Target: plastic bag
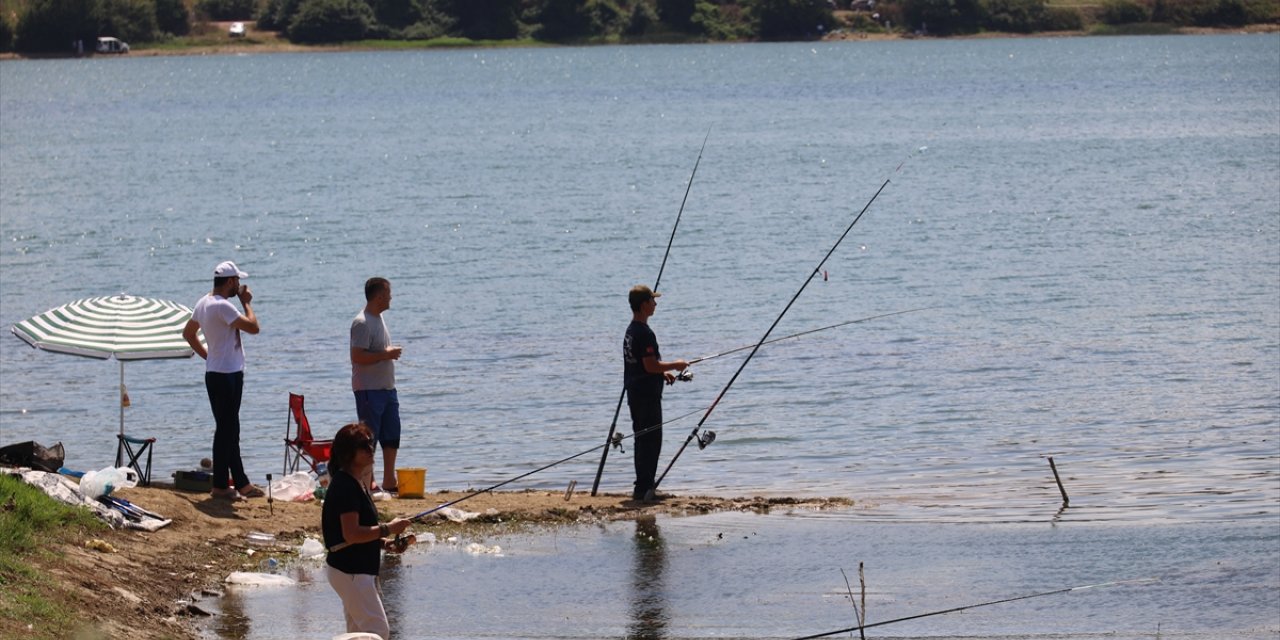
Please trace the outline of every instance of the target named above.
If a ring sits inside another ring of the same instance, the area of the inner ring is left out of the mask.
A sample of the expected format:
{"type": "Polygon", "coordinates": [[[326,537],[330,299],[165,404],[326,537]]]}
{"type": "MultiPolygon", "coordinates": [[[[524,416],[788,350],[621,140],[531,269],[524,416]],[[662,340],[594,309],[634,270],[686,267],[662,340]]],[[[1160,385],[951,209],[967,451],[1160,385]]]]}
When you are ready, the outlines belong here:
{"type": "Polygon", "coordinates": [[[313,558],[325,555],[325,550],[323,544],[319,541],[313,538],[307,537],[299,549],[299,556],[303,558],[313,558]]]}
{"type": "Polygon", "coordinates": [[[21,443],[0,447],[0,462],[14,466],[27,467],[56,474],[63,465],[65,452],[61,442],[47,448],[33,441],[21,443]]]}
{"type": "Polygon", "coordinates": [[[307,501],[312,499],[315,486],[314,482],[309,473],[300,471],[273,481],[270,485],[269,495],[275,500],[290,501],[307,501]]]}
{"type": "Polygon", "coordinates": [[[101,496],[110,495],[113,490],[119,488],[130,488],[136,486],[139,478],[136,471],[128,467],[122,467],[116,468],[108,467],[98,471],[88,471],[80,478],[80,493],[89,498],[97,498],[101,496]]]}
{"type": "Polygon", "coordinates": [[[231,585],[258,586],[291,586],[297,584],[297,581],[286,576],[266,573],[242,572],[233,572],[228,575],[224,582],[231,585]]]}
{"type": "Polygon", "coordinates": [[[459,509],[451,507],[445,507],[437,510],[436,513],[439,517],[445,518],[453,522],[464,522],[479,517],[481,514],[474,512],[469,512],[459,509]]]}

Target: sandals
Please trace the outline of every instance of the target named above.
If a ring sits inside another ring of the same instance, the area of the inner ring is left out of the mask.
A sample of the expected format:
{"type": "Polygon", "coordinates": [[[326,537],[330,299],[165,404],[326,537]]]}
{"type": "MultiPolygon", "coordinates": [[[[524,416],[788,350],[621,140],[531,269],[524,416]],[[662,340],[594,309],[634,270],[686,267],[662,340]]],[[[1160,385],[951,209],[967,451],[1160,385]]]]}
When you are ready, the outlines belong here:
{"type": "Polygon", "coordinates": [[[251,484],[250,484],[238,490],[240,495],[245,498],[257,498],[264,497],[266,494],[261,488],[251,484]]]}
{"type": "Polygon", "coordinates": [[[211,498],[229,501],[238,501],[243,499],[239,493],[235,489],[229,488],[215,488],[210,491],[211,498]]]}

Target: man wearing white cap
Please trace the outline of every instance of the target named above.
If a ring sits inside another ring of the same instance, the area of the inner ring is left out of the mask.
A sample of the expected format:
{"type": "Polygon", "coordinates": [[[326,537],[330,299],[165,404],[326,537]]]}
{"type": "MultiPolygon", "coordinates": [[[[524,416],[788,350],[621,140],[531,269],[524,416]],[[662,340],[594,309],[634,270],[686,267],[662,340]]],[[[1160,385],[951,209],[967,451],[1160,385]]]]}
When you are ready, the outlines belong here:
{"type": "Polygon", "coordinates": [[[244,471],[239,442],[240,429],[239,416],[243,386],[244,353],[240,333],[259,334],[259,323],[251,306],[252,294],[248,287],[240,284],[240,279],[248,276],[231,261],[219,263],[214,271],[213,289],[196,303],[192,316],[184,329],[184,338],[196,353],[206,360],[205,385],[216,424],[213,445],[212,497],[235,500],[241,497],[260,497],[264,494],[262,489],[252,484],[244,471]],[[230,300],[232,296],[238,297],[244,310],[239,312],[230,300]],[[197,336],[202,329],[208,345],[207,352],[197,336]],[[228,476],[236,486],[229,486],[228,476]]]}

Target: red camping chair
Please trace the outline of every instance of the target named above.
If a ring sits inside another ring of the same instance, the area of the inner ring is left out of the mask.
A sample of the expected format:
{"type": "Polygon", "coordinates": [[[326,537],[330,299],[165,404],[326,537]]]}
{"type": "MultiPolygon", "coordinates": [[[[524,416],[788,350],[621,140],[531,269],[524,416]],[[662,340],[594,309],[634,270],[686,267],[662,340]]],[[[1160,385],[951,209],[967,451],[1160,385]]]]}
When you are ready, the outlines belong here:
{"type": "Polygon", "coordinates": [[[313,472],[317,472],[317,464],[329,462],[333,439],[320,440],[314,439],[304,408],[304,396],[290,393],[285,442],[284,475],[297,471],[302,460],[306,460],[313,472]],[[296,421],[297,427],[297,435],[291,438],[292,426],[296,421]]]}

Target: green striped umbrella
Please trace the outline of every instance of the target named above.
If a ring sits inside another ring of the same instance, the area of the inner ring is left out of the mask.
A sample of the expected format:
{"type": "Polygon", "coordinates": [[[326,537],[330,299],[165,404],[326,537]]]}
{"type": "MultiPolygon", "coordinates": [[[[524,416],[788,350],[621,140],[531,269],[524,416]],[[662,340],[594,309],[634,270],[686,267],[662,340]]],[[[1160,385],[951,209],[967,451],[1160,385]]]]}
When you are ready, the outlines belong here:
{"type": "Polygon", "coordinates": [[[12,326],[12,332],[35,348],[62,353],[104,359],[115,357],[120,363],[120,432],[124,432],[124,408],[129,403],[124,384],[124,360],[135,360],[191,357],[194,353],[183,337],[182,332],[193,312],[185,306],[164,300],[122,295],[86,298],[49,310],[12,326]]]}

